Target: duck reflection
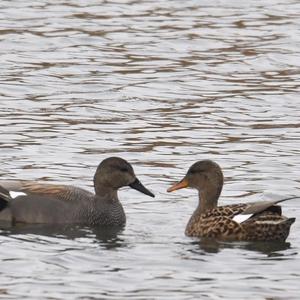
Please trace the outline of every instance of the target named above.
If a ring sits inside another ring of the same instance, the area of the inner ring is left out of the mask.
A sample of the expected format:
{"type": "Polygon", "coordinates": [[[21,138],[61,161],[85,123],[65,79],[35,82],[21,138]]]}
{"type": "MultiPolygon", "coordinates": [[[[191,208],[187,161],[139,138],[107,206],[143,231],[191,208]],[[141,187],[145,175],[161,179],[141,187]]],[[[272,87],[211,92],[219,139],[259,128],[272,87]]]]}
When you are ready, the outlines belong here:
{"type": "Polygon", "coordinates": [[[70,224],[66,225],[34,224],[18,224],[14,226],[7,224],[0,224],[0,234],[3,236],[23,236],[28,234],[33,235],[48,237],[68,239],[74,240],[82,238],[90,238],[97,241],[101,247],[108,249],[112,249],[120,247],[126,247],[126,243],[121,237],[125,227],[85,227],[78,225],[70,224]]]}
{"type": "Polygon", "coordinates": [[[240,249],[258,252],[266,255],[269,257],[282,257],[284,254],[277,252],[286,250],[291,248],[291,244],[287,242],[261,242],[263,241],[255,242],[226,242],[220,241],[213,239],[205,239],[201,238],[203,239],[197,241],[193,241],[193,245],[199,247],[202,253],[217,253],[225,249],[240,249]]]}

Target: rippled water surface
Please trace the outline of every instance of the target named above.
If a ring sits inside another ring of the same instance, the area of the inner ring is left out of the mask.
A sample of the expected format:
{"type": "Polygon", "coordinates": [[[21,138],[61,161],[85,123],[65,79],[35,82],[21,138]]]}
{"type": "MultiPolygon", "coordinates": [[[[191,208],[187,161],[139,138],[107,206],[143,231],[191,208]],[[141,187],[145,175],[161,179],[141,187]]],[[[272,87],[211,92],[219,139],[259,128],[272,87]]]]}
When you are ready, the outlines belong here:
{"type": "Polygon", "coordinates": [[[163,1],[139,0],[32,1],[2,0],[0,4],[0,131],[1,179],[36,179],[75,185],[92,190],[92,178],[99,161],[110,156],[120,156],[131,162],[140,180],[157,195],[152,199],[133,190],[122,189],[119,194],[127,215],[126,229],[115,232],[72,226],[21,226],[2,228],[0,239],[0,298],[9,299],[299,299],[300,259],[300,201],[294,200],[283,204],[284,214],[298,218],[286,243],[207,243],[183,236],[185,225],[197,202],[195,190],[183,190],[167,195],[166,189],[183,175],[188,167],[197,160],[207,158],[215,160],[223,167],[226,180],[221,203],[245,202],[268,197],[299,195],[300,171],[300,114],[299,89],[300,3],[294,0],[236,1],[163,1]]]}

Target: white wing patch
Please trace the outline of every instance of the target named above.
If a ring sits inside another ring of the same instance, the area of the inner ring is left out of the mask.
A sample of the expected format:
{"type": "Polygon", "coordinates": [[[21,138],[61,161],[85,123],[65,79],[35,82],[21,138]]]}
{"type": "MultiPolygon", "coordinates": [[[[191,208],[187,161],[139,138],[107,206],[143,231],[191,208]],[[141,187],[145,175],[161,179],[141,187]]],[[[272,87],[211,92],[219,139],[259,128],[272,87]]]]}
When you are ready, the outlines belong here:
{"type": "Polygon", "coordinates": [[[21,192],[9,191],[9,193],[12,199],[13,198],[14,199],[19,196],[26,196],[27,194],[23,192],[21,192]]]}
{"type": "Polygon", "coordinates": [[[232,220],[240,224],[240,223],[244,222],[250,218],[253,214],[239,214],[235,216],[234,216],[232,220]]]}

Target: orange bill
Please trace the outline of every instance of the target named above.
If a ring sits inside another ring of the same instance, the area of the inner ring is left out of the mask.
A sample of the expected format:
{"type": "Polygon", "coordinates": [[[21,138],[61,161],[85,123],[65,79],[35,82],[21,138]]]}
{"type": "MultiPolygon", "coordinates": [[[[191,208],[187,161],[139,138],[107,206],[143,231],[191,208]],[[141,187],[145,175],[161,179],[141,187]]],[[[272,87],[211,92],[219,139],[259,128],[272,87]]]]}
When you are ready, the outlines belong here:
{"type": "Polygon", "coordinates": [[[176,183],[170,187],[167,191],[167,192],[171,192],[179,189],[185,188],[189,186],[189,184],[187,180],[187,178],[186,180],[185,178],[180,181],[181,182],[176,183]]]}

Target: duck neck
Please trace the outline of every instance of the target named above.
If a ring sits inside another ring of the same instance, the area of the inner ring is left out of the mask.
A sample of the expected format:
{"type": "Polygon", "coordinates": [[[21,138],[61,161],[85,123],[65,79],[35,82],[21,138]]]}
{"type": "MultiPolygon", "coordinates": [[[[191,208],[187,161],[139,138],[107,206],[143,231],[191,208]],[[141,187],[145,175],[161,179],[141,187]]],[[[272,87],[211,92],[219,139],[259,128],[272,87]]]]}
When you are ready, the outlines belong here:
{"type": "Polygon", "coordinates": [[[105,187],[100,185],[96,185],[98,186],[95,186],[95,193],[97,197],[97,199],[106,200],[108,200],[112,202],[119,201],[118,197],[117,190],[110,187],[105,187]]]}
{"type": "Polygon", "coordinates": [[[209,192],[205,190],[201,191],[199,191],[199,200],[197,210],[196,208],[197,214],[202,214],[217,207],[218,200],[220,193],[221,192],[209,192]]]}

